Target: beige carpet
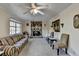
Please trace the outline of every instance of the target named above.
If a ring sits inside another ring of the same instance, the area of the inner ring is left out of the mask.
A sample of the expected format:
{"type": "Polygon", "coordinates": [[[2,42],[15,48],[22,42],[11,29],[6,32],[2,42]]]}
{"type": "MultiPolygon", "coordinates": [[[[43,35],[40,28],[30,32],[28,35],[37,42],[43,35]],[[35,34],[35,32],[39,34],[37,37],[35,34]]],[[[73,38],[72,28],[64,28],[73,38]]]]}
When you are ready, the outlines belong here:
{"type": "MultiPolygon", "coordinates": [[[[20,54],[20,56],[57,56],[56,50],[51,48],[50,46],[45,39],[46,38],[32,38],[30,39],[29,40],[29,41],[27,45],[25,47],[20,54]]],[[[69,56],[66,54],[65,53],[62,49],[60,52],[60,56],[69,56]]]]}

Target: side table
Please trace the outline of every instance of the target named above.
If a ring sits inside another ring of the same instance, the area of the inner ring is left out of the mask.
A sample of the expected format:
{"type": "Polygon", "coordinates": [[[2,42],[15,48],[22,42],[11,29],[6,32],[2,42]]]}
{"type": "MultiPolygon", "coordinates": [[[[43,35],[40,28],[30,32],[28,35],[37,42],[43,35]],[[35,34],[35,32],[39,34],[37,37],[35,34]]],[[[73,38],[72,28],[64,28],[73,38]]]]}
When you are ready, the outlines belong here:
{"type": "Polygon", "coordinates": [[[50,44],[51,47],[52,45],[53,44],[52,50],[53,48],[54,50],[54,42],[57,42],[57,39],[55,38],[49,38],[50,44]]]}

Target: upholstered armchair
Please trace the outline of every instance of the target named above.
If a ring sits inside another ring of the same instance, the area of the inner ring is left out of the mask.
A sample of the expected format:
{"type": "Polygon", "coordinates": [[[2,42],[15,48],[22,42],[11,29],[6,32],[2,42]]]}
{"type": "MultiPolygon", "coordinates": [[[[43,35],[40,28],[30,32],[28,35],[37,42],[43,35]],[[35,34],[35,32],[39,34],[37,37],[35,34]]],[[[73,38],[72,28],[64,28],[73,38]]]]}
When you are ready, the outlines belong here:
{"type": "Polygon", "coordinates": [[[67,54],[68,43],[69,39],[69,34],[67,34],[63,33],[61,36],[60,40],[56,42],[58,43],[55,44],[55,48],[57,49],[57,55],[59,55],[59,49],[64,48],[65,48],[65,53],[67,54]]]}

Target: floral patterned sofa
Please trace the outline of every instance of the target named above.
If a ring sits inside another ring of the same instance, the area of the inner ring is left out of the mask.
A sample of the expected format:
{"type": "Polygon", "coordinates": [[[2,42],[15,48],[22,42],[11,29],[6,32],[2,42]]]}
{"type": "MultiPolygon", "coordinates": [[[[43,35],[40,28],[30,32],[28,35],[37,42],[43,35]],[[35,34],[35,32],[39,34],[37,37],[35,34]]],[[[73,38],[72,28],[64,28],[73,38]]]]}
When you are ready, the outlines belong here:
{"type": "Polygon", "coordinates": [[[19,34],[15,34],[17,35],[8,36],[0,39],[0,49],[2,49],[4,51],[3,56],[15,56],[19,55],[19,54],[22,50],[25,45],[28,41],[28,35],[19,34]]]}

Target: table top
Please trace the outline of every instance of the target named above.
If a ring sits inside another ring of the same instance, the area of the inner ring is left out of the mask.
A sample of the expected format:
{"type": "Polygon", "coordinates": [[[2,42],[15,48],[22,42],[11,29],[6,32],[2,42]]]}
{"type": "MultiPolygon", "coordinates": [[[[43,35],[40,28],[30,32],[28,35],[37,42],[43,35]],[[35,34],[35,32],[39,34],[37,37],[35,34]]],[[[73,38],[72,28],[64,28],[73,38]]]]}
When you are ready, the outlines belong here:
{"type": "Polygon", "coordinates": [[[50,40],[57,40],[57,38],[55,38],[49,37],[50,40]]]}

